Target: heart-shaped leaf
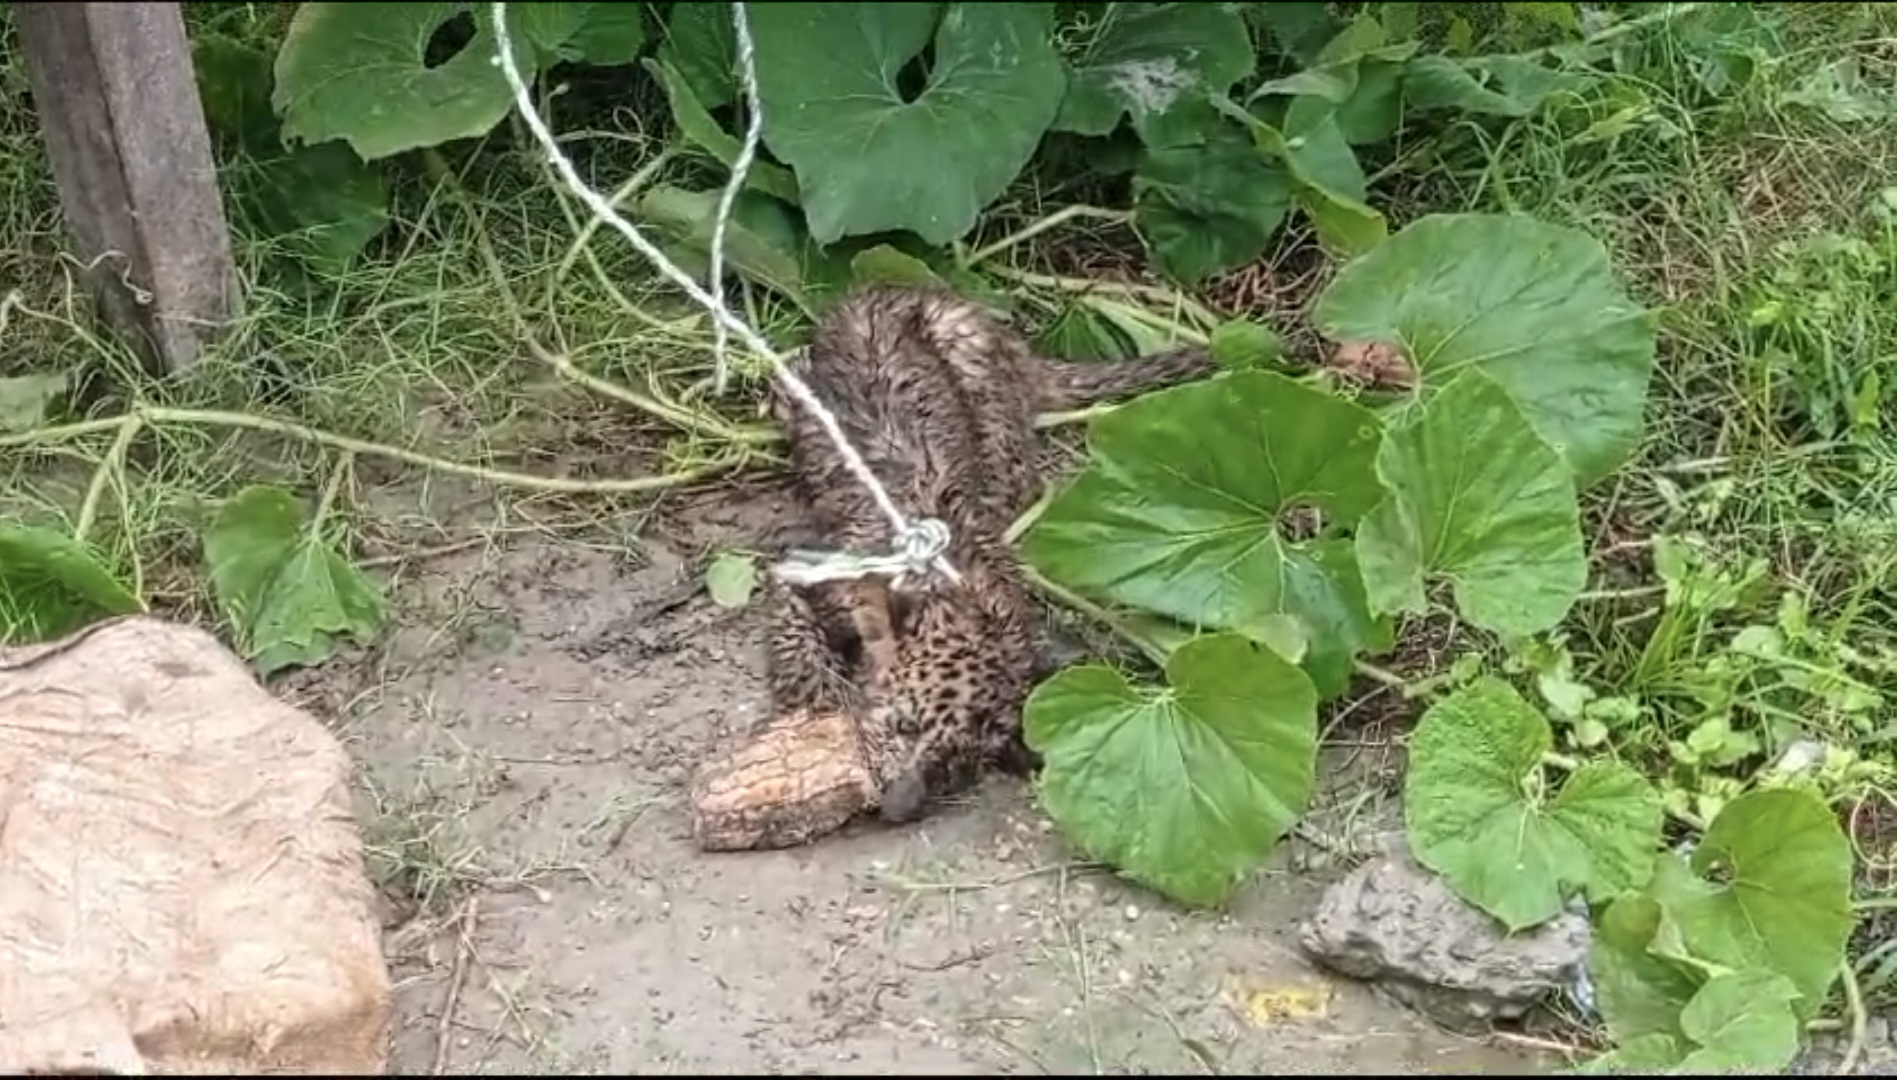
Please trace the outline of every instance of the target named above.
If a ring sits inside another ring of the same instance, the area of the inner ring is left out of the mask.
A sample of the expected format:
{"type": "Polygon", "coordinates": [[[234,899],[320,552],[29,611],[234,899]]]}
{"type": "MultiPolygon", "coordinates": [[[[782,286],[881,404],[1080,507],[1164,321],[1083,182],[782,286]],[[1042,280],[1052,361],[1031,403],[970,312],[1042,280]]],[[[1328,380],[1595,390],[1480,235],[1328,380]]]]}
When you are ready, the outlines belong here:
{"type": "Polygon", "coordinates": [[[1800,789],[1780,788],[1750,791],[1724,806],[1687,862],[1671,856],[1660,859],[1650,891],[1664,913],[1653,949],[1678,960],[1691,960],[1732,970],[1763,969],[1788,977],[1800,995],[1794,1006],[1801,1019],[1813,1016],[1835,978],[1854,922],[1851,910],[1852,850],[1832,811],[1816,796],[1800,789]]]}
{"type": "Polygon", "coordinates": [[[932,244],[946,244],[972,230],[979,212],[1017,177],[1059,109],[1065,89],[1065,73],[1052,45],[1048,7],[1038,4],[869,4],[823,3],[761,4],[752,8],[766,145],[795,171],[811,235],[822,246],[846,236],[906,228],[932,244]],[[934,40],[932,71],[919,96],[905,101],[898,75],[934,40]]]}
{"type": "Polygon", "coordinates": [[[1576,770],[1552,797],[1542,790],[1542,758],[1553,746],[1547,720],[1506,683],[1486,677],[1438,701],[1425,714],[1412,735],[1405,787],[1405,816],[1409,840],[1419,862],[1440,874],[1460,896],[1502,921],[1511,932],[1543,923],[1563,911],[1568,897],[1581,892],[1597,900],[1644,883],[1650,873],[1664,815],[1658,794],[1635,772],[1614,762],[1591,762],[1576,770]]]}
{"type": "Polygon", "coordinates": [[[1039,795],[1050,813],[1079,847],[1176,900],[1205,905],[1220,903],[1293,825],[1310,795],[1316,755],[1316,694],[1307,676],[1274,652],[1234,634],[1202,637],[1178,647],[1167,660],[1167,688],[1138,688],[1109,666],[1089,665],[1066,669],[1034,690],[1024,709],[1028,742],[1044,756],[1039,795]]]}
{"type": "Polygon", "coordinates": [[[1566,463],[1529,425],[1511,397],[1479,369],[1469,369],[1389,433],[1377,457],[1377,472],[1391,495],[1361,523],[1356,548],[1372,610],[1383,612],[1424,610],[1426,580],[1440,576],[1452,582],[1458,609],[1474,624],[1503,634],[1526,635],[1549,629],[1564,617],[1586,584],[1587,569],[1576,494],[1566,463]]]}

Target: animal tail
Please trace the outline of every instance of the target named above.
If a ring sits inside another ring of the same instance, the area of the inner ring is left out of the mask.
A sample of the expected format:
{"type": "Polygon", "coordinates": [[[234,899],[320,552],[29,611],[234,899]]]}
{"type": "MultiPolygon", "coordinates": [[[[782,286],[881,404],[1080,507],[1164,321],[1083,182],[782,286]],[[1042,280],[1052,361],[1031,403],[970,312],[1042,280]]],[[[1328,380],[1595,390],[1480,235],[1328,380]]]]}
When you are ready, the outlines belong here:
{"type": "Polygon", "coordinates": [[[1200,345],[1181,348],[1120,361],[1080,362],[1037,357],[1036,364],[1040,378],[1040,400],[1037,404],[1042,411],[1072,409],[1135,396],[1147,391],[1207,376],[1216,370],[1208,350],[1200,345]]]}

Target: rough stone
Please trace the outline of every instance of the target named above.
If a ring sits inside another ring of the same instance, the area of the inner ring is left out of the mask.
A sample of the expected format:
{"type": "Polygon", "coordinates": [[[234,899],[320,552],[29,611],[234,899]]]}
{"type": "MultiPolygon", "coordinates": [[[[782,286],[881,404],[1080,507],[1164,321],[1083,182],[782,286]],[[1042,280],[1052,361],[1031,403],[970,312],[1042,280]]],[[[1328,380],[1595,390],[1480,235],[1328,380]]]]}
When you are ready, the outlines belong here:
{"type": "Polygon", "coordinates": [[[1385,855],[1359,867],[1326,890],[1315,913],[1300,928],[1301,946],[1316,961],[1346,975],[1374,983],[1443,1025],[1465,1030],[1519,1017],[1554,991],[1569,985],[1585,963],[1589,934],[1586,918],[1571,912],[1537,928],[1510,936],[1498,921],[1460,899],[1441,880],[1415,863],[1399,840],[1388,845],[1385,855]]]}

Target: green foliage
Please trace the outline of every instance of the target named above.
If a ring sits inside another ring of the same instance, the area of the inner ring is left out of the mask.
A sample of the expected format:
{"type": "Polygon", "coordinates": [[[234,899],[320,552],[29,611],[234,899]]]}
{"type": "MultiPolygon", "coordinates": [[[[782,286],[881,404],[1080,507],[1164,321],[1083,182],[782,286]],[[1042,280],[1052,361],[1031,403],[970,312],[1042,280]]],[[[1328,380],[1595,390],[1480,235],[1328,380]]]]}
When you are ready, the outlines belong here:
{"type": "Polygon", "coordinates": [[[201,538],[214,596],[236,633],[241,651],[266,676],[289,666],[314,664],[330,656],[345,639],[366,645],[380,631],[386,616],[381,593],[363,574],[321,538],[321,520],[308,521],[298,499],[279,488],[252,485],[227,501],[201,538]]]}
{"type": "Polygon", "coordinates": [[[0,527],[0,642],[34,642],[63,636],[102,616],[137,612],[144,606],[82,542],[66,534],[43,528],[8,524],[0,527]]]}
{"type": "Polygon", "coordinates": [[[825,245],[843,237],[905,228],[936,245],[961,237],[974,227],[978,213],[1017,177],[1060,107],[1067,79],[1050,40],[1047,9],[1039,4],[897,4],[804,3],[760,5],[755,12],[760,97],[766,121],[764,135],[770,149],[795,170],[811,237],[825,245]],[[904,100],[897,76],[932,41],[935,60],[928,81],[913,100],[904,100]]]}
{"type": "MultiPolygon", "coordinates": [[[[1025,708],[1045,807],[1079,847],[1182,903],[1219,904],[1293,827],[1314,783],[1318,708],[1396,643],[1397,616],[1447,610],[1498,641],[1539,708],[1469,657],[1436,681],[1462,685],[1428,709],[1414,735],[1404,800],[1412,850],[1459,894],[1515,931],[1585,902],[1596,925],[1591,968],[1617,1052],[1601,1063],[1696,1070],[1784,1066],[1839,967],[1849,923],[1850,850],[1823,799],[1882,781],[1845,743],[1874,731],[1892,664],[1838,647],[1837,619],[1788,592],[1766,610],[1767,563],[1723,558],[1674,528],[1651,545],[1663,593],[1651,631],[1617,658],[1581,651],[1573,609],[1588,581],[1579,498],[1625,465],[1641,436],[1655,361],[1655,316],[1633,303],[1591,234],[1517,214],[1392,215],[1412,223],[1388,236],[1382,179],[1473,143],[1490,204],[1523,204],[1494,169],[1504,147],[1544,128],[1561,148],[1620,153],[1633,132],[1683,143],[1676,119],[1625,80],[1603,93],[1603,72],[1642,69],[1650,43],[1583,36],[1577,4],[754,4],[764,141],[727,233],[727,267],[814,317],[853,283],[937,282],[992,298],[999,252],[982,216],[999,205],[1011,219],[1052,189],[1132,226],[1155,269],[1188,286],[1259,261],[1289,221],[1343,262],[1313,309],[1317,330],[1336,342],[1390,346],[1414,369],[1414,390],[1347,397],[1288,371],[1272,328],[1199,319],[1223,375],[1139,399],[1092,421],[1089,462],[1026,533],[1025,556],[1054,586],[1102,603],[1162,670],[1143,675],[1087,664],[1043,682],[1025,708]],[[1706,833],[1690,858],[1658,851],[1663,813],[1706,833]]],[[[199,81],[239,216],[321,277],[341,274],[383,230],[404,154],[491,135],[513,103],[497,68],[489,4],[301,4],[274,59],[255,42],[198,35],[199,81]]],[[[650,85],[683,160],[627,202],[684,268],[703,276],[721,180],[738,157],[744,116],[726,5],[565,3],[508,7],[520,68],[546,90],[567,63],[619,69],[614,94],[650,85]]],[[[1890,273],[1889,243],[1827,236],[1784,251],[1780,274],[1747,287],[1752,379],[1817,438],[1880,445],[1892,373],[1874,324],[1885,305],[1846,284],[1890,273]]],[[[253,487],[228,500],[202,537],[214,594],[244,652],[267,673],[373,636],[385,620],[381,595],[286,491],[253,487]]],[[[141,602],[72,536],[0,528],[0,612],[8,638],[46,637],[141,602]]],[[[1709,10],[1679,27],[1694,93],[1721,94],[1768,71],[1768,37],[1744,5],[1685,5],[1709,10]]],[[[1064,356],[1121,357],[1173,339],[1163,321],[1097,294],[1048,304],[1036,346],[1064,356]]],[[[1799,80],[1782,107],[1862,131],[1890,114],[1854,61],[1799,80]]],[[[0,379],[0,431],[35,426],[65,385],[0,379]]],[[[756,562],[727,551],[704,571],[713,602],[738,608],[756,592],[756,562]]],[[[1678,514],[1702,522],[1722,512],[1660,476],[1650,483],[1678,514]]],[[[1679,212],[1665,199],[1580,220],[1679,212]]]]}
{"type": "Polygon", "coordinates": [[[1507,392],[1480,369],[1472,366],[1387,434],[1377,457],[1377,473],[1389,495],[1370,513],[1357,534],[1358,554],[1371,607],[1382,612],[1425,612],[1425,579],[1441,576],[1453,582],[1457,607],[1476,626],[1506,634],[1526,634],[1548,629],[1563,618],[1586,582],[1586,567],[1573,480],[1560,455],[1537,435],[1507,392]]]}
{"type": "Polygon", "coordinates": [[[1341,271],[1321,299],[1313,316],[1322,330],[1336,341],[1395,343],[1414,365],[1426,395],[1442,388],[1466,369],[1476,367],[1505,389],[1537,433],[1565,456],[1582,487],[1618,467],[1638,441],[1655,352],[1654,318],[1624,295],[1601,243],[1582,232],[1525,218],[1495,215],[1437,215],[1415,223],[1341,271]]]}
{"type": "MultiPolygon", "coordinates": [[[[1024,174],[1050,131],[1078,137],[1103,164],[1124,131],[1137,147],[1128,194],[1135,226],[1161,270],[1189,284],[1258,258],[1294,208],[1308,215],[1325,242],[1346,255],[1370,249],[1385,235],[1358,152],[1393,137],[1406,110],[1520,118],[1573,81],[1531,60],[1504,56],[1457,59],[1424,50],[1391,10],[1338,24],[1316,6],[1123,2],[1084,6],[1057,17],[1051,5],[950,3],[761,5],[752,13],[767,155],[751,170],[749,187],[795,216],[783,249],[831,247],[874,234],[907,233],[932,246],[967,237],[981,212],[1024,174]],[[1248,14],[1304,68],[1265,79],[1248,14]]],[[[270,100],[282,121],[281,135],[252,124],[249,148],[290,182],[275,190],[260,180],[257,196],[277,195],[264,217],[309,229],[330,226],[318,253],[328,266],[360,249],[353,239],[380,226],[380,191],[328,143],[340,139],[364,162],[489,133],[512,104],[498,69],[489,4],[300,4],[276,59],[270,100]]],[[[714,111],[736,108],[735,45],[727,11],[714,4],[662,6],[658,50],[642,64],[663,91],[682,140],[729,167],[740,143],[714,111]]],[[[615,67],[637,62],[650,42],[640,8],[602,3],[510,5],[516,59],[528,77],[564,62],[615,67]]],[[[809,297],[821,283],[772,273],[754,280],[809,297]]],[[[762,270],[751,260],[733,267],[748,277],[762,270]]]]}
{"type": "Polygon", "coordinates": [[[1233,5],[1186,3],[1152,4],[1106,4],[1095,23],[1081,32],[1082,42],[1070,51],[1070,84],[1053,127],[1057,130],[1092,136],[1109,135],[1129,116],[1136,128],[1165,113],[1183,97],[1223,91],[1252,74],[1256,59],[1245,24],[1233,5]]]}
{"type": "MultiPolygon", "coordinates": [[[[512,94],[494,60],[497,51],[490,5],[478,3],[366,3],[312,2],[299,5],[275,62],[276,84],[270,100],[284,120],[284,138],[312,145],[342,138],[365,162],[488,132],[512,106],[512,94]],[[431,66],[425,49],[433,36],[453,20],[472,13],[473,39],[446,61],[431,66]]],[[[558,60],[619,64],[633,61],[644,46],[641,8],[622,4],[577,2],[509,5],[513,56],[526,77],[558,60]]]]}
{"type": "MultiPolygon", "coordinates": [[[[1539,272],[1609,306],[1607,313],[1568,309],[1572,329],[1611,339],[1610,345],[1567,346],[1567,362],[1611,383],[1634,361],[1643,371],[1623,405],[1638,422],[1652,346],[1650,322],[1625,302],[1596,258],[1569,258],[1583,246],[1566,230],[1508,219],[1454,216],[1422,219],[1340,273],[1317,305],[1338,323],[1373,327],[1424,360],[1423,403],[1379,413],[1281,375],[1247,370],[1151,394],[1093,422],[1088,467],[1054,497],[1025,538],[1024,553],[1040,572],[1068,589],[1195,628],[1247,636],[1294,659],[1323,698],[1343,692],[1358,658],[1393,644],[1386,611],[1425,609],[1425,579],[1442,575],[1455,583],[1455,604],[1470,621],[1511,635],[1545,629],[1563,618],[1585,581],[1574,472],[1497,375],[1532,340],[1558,356],[1569,339],[1530,313],[1516,323],[1498,301],[1493,266],[1507,264],[1524,242],[1546,256],[1512,285],[1524,297],[1554,294],[1539,272]],[[1445,356],[1457,356],[1460,373],[1447,379],[1445,356]],[[1449,315],[1454,297],[1467,303],[1460,321],[1449,315]],[[1419,252],[1441,256],[1426,271],[1419,252]]],[[[1488,684],[1438,705],[1418,731],[1407,802],[1418,855],[1475,903],[1515,929],[1547,920],[1577,893],[1599,900],[1644,882],[1660,825],[1660,797],[1636,773],[1609,762],[1583,766],[1551,797],[1540,794],[1540,758],[1553,744],[1548,721],[1505,687],[1488,684]]],[[[1060,776],[1061,797],[1047,799],[1049,811],[1078,837],[1101,827],[1088,816],[1133,789],[1116,771],[1078,768],[1060,776]]],[[[1132,875],[1162,887],[1177,880],[1165,849],[1133,843],[1102,846],[1132,875]]],[[[1142,814],[1180,820],[1199,796],[1189,785],[1142,785],[1142,814]]],[[[1271,818],[1276,803],[1258,788],[1232,787],[1232,798],[1258,800],[1237,813],[1271,818]]],[[[1085,742],[1069,747],[1063,729],[1045,729],[1048,747],[1088,761],[1085,742]]],[[[1580,384],[1582,376],[1550,366],[1544,380],[1580,384]]],[[[1130,728],[1149,715],[1129,710],[1116,721],[1130,728]]]]}
{"type": "Polygon", "coordinates": [[[1720,1061],[1781,1070],[1793,1055],[1798,1027],[1813,1014],[1839,970],[1852,924],[1850,905],[1851,857],[1848,841],[1823,803],[1803,792],[1782,790],[1749,793],[1726,806],[1689,859],[1663,854],[1647,887],[1617,898],[1601,915],[1590,963],[1602,1014],[1626,1057],[1690,1070],[1720,1061]],[[1725,980],[1745,980],[1738,988],[1725,980]]]}
{"type": "Polygon", "coordinates": [[[1311,790],[1317,742],[1315,689],[1302,671],[1273,652],[1236,634],[1214,634],[1183,644],[1166,663],[1166,687],[1137,687],[1109,666],[1087,664],[1058,674],[1033,691],[1025,710],[1028,740],[1046,759],[1039,786],[1043,802],[1084,850],[1171,896],[1202,905],[1221,902],[1295,822],[1311,790]]]}
{"type": "Polygon", "coordinates": [[[1440,700],[1425,713],[1412,736],[1405,790],[1405,813],[1411,845],[1419,862],[1438,872],[1461,895],[1502,922],[1512,933],[1555,917],[1577,893],[1599,901],[1646,883],[1663,821],[1660,800],[1649,784],[1631,769],[1611,761],[1585,764],[1551,794],[1542,763],[1553,741],[1547,720],[1505,683],[1485,678],[1440,700]]]}
{"type": "MultiPolygon", "coordinates": [[[[345,640],[367,645],[387,621],[384,602],[375,584],[322,538],[322,520],[309,521],[297,498],[280,488],[255,484],[227,500],[201,535],[212,595],[233,630],[239,650],[265,677],[288,667],[314,664],[330,657],[345,640]]],[[[85,542],[65,532],[38,526],[0,525],[0,642],[36,642],[65,636],[104,616],[144,611],[144,601],[109,569],[85,542]]]]}
{"type": "Polygon", "coordinates": [[[1389,645],[1388,623],[1370,617],[1350,544],[1334,530],[1351,527],[1382,495],[1372,467],[1380,432],[1372,413],[1271,372],[1247,372],[1153,394],[1096,421],[1090,432],[1091,464],[1053,500],[1026,538],[1025,554],[1043,573],[1069,587],[1210,630],[1233,630],[1257,636],[1272,617],[1289,614],[1304,623],[1312,643],[1305,667],[1326,697],[1343,691],[1356,653],[1389,645]],[[1316,508],[1335,528],[1304,540],[1284,536],[1279,521],[1302,506],[1316,508]]]}

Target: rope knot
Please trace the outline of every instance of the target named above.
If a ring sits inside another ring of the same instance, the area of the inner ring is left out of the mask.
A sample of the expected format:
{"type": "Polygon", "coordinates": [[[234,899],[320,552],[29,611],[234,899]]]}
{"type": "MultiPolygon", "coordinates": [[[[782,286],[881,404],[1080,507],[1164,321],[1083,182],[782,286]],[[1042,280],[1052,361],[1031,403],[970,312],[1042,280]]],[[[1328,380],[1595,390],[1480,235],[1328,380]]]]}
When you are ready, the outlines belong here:
{"type": "Polygon", "coordinates": [[[895,538],[894,553],[908,564],[911,572],[919,575],[927,573],[930,567],[947,549],[952,538],[947,525],[938,518],[926,518],[913,523],[895,538]]]}
{"type": "Polygon", "coordinates": [[[960,584],[960,576],[944,557],[952,538],[946,523],[930,517],[911,524],[896,535],[890,554],[864,555],[846,552],[818,552],[800,549],[791,551],[771,570],[779,580],[794,586],[808,586],[830,581],[853,580],[871,576],[887,576],[896,589],[904,588],[910,578],[926,576],[932,570],[939,570],[949,581],[960,584]]]}

